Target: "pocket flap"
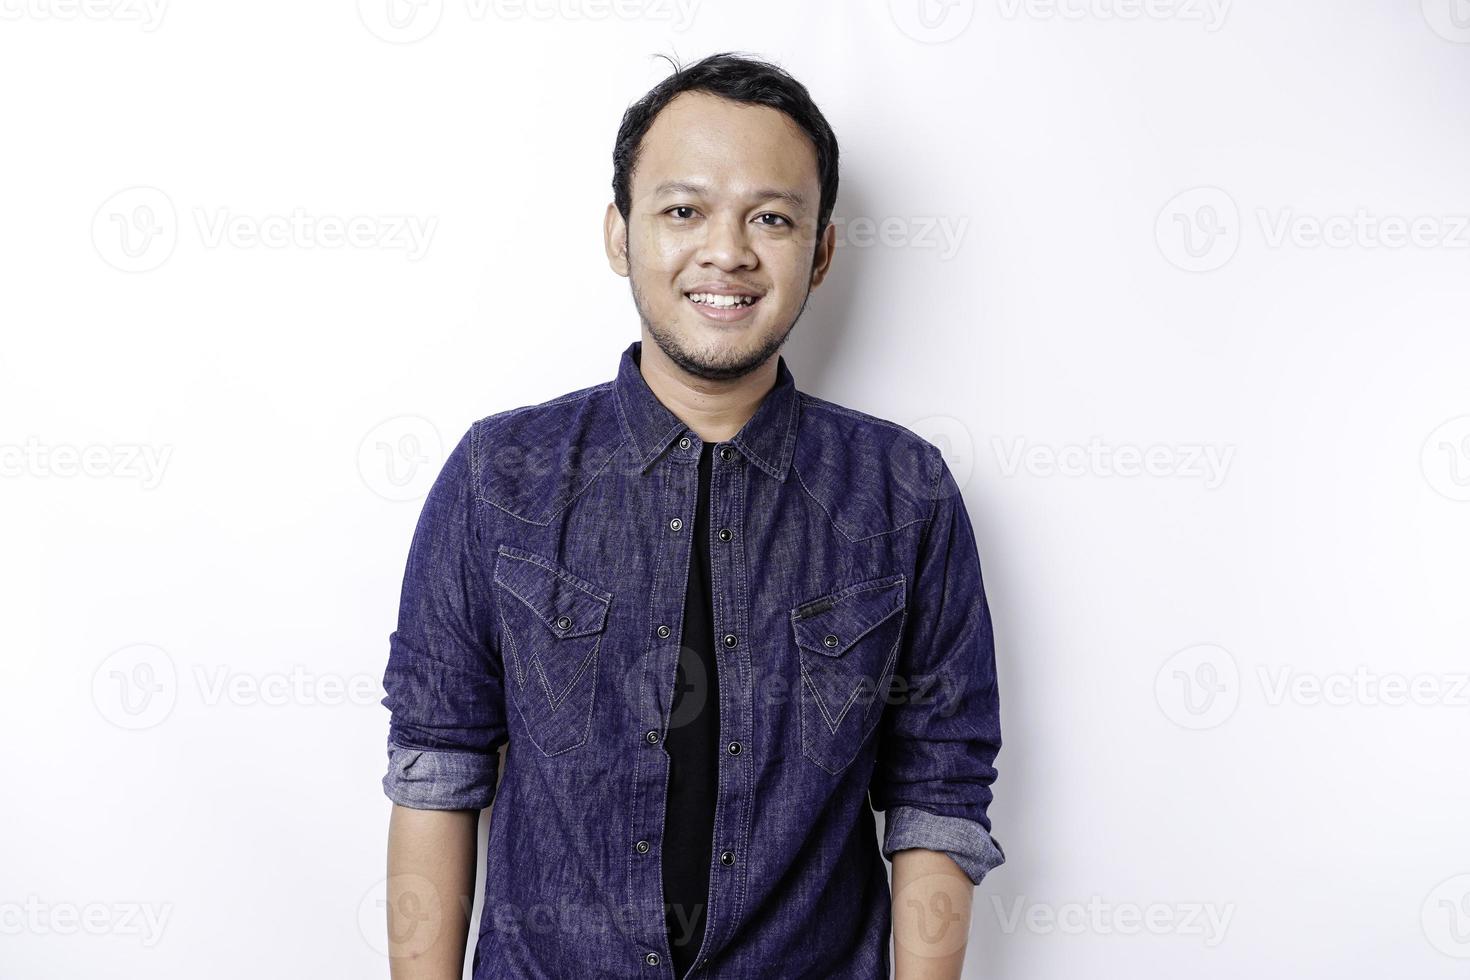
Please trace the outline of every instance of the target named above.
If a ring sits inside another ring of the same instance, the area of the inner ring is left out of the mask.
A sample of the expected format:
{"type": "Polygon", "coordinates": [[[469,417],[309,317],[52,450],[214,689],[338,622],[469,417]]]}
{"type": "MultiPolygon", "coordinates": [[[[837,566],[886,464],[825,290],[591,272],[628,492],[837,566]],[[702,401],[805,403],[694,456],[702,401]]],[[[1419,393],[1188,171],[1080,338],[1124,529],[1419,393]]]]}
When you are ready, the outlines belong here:
{"type": "Polygon", "coordinates": [[[509,545],[501,545],[495,567],[494,580],[533,611],[554,635],[560,637],[576,637],[600,632],[604,628],[611,594],[544,557],[509,545]]]}
{"type": "Polygon", "coordinates": [[[840,657],[853,644],[905,606],[905,576],[900,574],[855,584],[823,597],[801,604],[790,611],[797,642],[803,648],[829,656],[840,657]]]}

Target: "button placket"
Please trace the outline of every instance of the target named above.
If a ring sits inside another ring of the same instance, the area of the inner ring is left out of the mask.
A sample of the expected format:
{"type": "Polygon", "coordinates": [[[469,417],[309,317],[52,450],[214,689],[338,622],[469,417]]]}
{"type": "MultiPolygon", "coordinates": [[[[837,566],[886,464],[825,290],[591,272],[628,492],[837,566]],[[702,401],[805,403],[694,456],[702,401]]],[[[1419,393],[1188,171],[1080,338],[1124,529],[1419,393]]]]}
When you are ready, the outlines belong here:
{"type": "MultiPolygon", "coordinates": [[[[679,647],[664,641],[675,635],[674,623],[682,621],[687,589],[687,562],[691,559],[692,536],[682,532],[692,526],[699,471],[688,463],[697,460],[696,440],[684,435],[678,441],[680,452],[668,455],[658,473],[664,482],[659,494],[666,517],[665,535],[659,539],[660,560],[649,609],[654,626],[648,645],[648,669],[642,672],[642,682],[651,685],[650,697],[634,697],[639,702],[671,709],[677,675],[679,647]]],[[[662,750],[655,754],[638,754],[632,777],[639,802],[632,813],[631,898],[646,916],[643,940],[651,945],[667,942],[666,921],[658,900],[662,894],[660,862],[642,859],[662,843],[667,799],[669,754],[662,750]]],[[[669,718],[661,717],[639,737],[648,748],[661,748],[669,718]]],[[[659,966],[664,960],[660,953],[649,949],[643,959],[648,966],[659,966]]]]}
{"type": "Polygon", "coordinates": [[[749,590],[740,579],[746,573],[743,549],[729,546],[741,529],[745,497],[743,460],[731,445],[723,445],[716,448],[711,484],[710,523],[714,530],[711,551],[715,626],[719,653],[720,742],[726,746],[718,761],[715,837],[727,843],[717,854],[723,874],[711,879],[704,940],[697,962],[701,970],[709,964],[706,953],[725,940],[739,912],[737,898],[744,879],[743,862],[736,864],[736,853],[746,845],[742,837],[748,815],[750,774],[748,756],[744,755],[751,703],[749,658],[737,635],[748,611],[744,607],[749,590]]]}

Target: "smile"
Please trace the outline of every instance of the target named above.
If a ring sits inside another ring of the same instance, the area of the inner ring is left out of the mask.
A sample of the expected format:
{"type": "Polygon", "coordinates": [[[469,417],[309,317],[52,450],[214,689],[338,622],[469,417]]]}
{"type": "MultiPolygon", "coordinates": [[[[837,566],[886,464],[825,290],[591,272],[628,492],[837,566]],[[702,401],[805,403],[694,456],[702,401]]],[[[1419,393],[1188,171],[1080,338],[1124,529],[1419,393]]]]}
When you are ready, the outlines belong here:
{"type": "Polygon", "coordinates": [[[705,318],[723,322],[730,322],[746,318],[763,297],[750,295],[733,295],[702,293],[685,293],[686,300],[705,318]]]}

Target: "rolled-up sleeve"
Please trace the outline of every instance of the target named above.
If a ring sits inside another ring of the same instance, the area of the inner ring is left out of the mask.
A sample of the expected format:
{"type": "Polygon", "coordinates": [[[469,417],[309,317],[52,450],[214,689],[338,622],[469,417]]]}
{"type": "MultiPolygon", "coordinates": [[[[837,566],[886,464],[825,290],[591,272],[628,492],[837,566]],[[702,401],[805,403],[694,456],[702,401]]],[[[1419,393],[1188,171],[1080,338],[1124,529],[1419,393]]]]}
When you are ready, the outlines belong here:
{"type": "Polygon", "coordinates": [[[382,704],[389,709],[388,768],[382,782],[386,796],[400,805],[420,809],[483,809],[493,802],[498,770],[498,749],[507,739],[503,678],[492,609],[482,562],[483,548],[479,497],[475,485],[477,450],[473,426],[449,455],[425,501],[411,542],[401,593],[396,630],[390,636],[382,704]]]}
{"type": "Polygon", "coordinates": [[[921,543],[899,663],[880,727],[877,761],[869,790],[873,808],[886,814],[881,850],[886,859],[902,849],[923,848],[948,853],[976,885],[1006,857],[993,836],[987,812],[997,771],[993,764],[1001,745],[999,702],[992,627],[972,525],[953,475],[937,449],[932,511],[921,543]]]}

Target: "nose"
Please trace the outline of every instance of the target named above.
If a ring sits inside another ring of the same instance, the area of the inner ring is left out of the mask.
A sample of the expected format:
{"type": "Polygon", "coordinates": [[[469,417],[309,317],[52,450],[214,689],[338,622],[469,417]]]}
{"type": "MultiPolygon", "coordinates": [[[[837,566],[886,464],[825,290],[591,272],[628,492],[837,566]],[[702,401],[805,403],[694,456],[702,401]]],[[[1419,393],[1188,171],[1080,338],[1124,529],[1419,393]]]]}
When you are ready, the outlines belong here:
{"type": "Polygon", "coordinates": [[[711,218],[706,224],[707,234],[700,250],[699,261],[701,265],[711,265],[724,271],[731,271],[743,268],[754,268],[759,259],[751,248],[746,225],[743,216],[727,214],[711,218]]]}

